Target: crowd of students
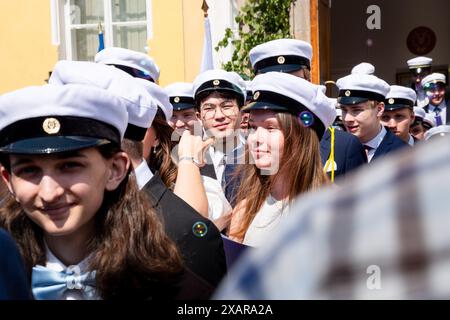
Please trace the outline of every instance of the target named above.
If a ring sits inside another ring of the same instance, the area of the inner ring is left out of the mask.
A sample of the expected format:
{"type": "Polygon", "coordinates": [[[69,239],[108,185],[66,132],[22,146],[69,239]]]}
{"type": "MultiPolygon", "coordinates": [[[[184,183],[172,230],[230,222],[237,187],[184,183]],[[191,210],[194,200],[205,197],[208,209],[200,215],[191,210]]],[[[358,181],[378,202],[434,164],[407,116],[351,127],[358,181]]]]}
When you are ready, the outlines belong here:
{"type": "Polygon", "coordinates": [[[2,263],[24,265],[14,270],[0,265],[0,299],[74,299],[207,299],[211,297],[232,265],[226,242],[233,241],[254,250],[264,247],[292,216],[300,214],[291,204],[303,194],[333,189],[333,185],[345,185],[349,173],[389,154],[415,146],[419,141],[446,134],[450,120],[445,75],[430,72],[427,58],[419,57],[408,62],[417,80],[413,89],[389,84],[375,75],[375,68],[366,62],[356,66],[351,73],[337,81],[338,97],[327,97],[324,87],[310,82],[312,47],[304,41],[292,39],[278,39],[257,46],[250,51],[250,60],[256,76],[247,82],[237,73],[217,69],[201,72],[192,83],[175,83],[163,88],[157,84],[160,72],[156,64],[148,55],[123,48],[107,48],[98,53],[94,62],[61,61],[56,64],[47,85],[28,87],[0,96],[0,157],[4,191],[1,198],[0,224],[9,234],[1,237],[0,255],[2,263]],[[11,280],[22,285],[11,287],[11,280]]]}

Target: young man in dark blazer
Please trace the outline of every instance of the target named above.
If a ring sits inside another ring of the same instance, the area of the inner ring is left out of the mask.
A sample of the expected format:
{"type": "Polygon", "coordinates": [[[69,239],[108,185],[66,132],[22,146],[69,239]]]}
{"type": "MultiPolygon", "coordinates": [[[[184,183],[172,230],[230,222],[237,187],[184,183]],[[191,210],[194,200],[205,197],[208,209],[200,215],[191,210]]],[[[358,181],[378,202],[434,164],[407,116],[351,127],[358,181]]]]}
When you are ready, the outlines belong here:
{"type": "Polygon", "coordinates": [[[436,122],[436,127],[445,124],[450,124],[450,96],[448,90],[446,93],[446,79],[444,74],[438,73],[433,73],[425,77],[422,81],[422,85],[430,103],[424,107],[425,112],[434,115],[436,122]]]}
{"type": "Polygon", "coordinates": [[[356,136],[364,146],[366,150],[369,162],[386,154],[387,154],[408,145],[380,124],[380,120],[385,107],[384,100],[390,89],[389,84],[373,75],[367,74],[352,74],[345,77],[338,79],[337,84],[339,91],[338,103],[341,105],[343,122],[348,132],[356,136]]]}

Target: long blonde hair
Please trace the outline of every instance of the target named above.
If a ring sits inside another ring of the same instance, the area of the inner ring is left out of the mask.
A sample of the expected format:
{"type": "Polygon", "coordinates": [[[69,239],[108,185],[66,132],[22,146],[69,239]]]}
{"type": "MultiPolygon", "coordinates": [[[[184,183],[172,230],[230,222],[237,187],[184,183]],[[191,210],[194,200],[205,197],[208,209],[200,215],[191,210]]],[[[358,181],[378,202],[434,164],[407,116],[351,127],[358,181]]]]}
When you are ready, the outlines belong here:
{"type": "MultiPolygon", "coordinates": [[[[319,139],[314,131],[301,125],[296,117],[288,113],[277,113],[276,117],[279,123],[285,139],[283,152],[280,162],[279,173],[284,173],[288,169],[289,173],[287,176],[286,184],[289,186],[288,199],[289,203],[298,195],[312,190],[316,190],[328,182],[328,177],[324,174],[320,154],[319,139]]],[[[236,230],[232,230],[230,235],[239,239],[243,239],[247,229],[267,198],[275,180],[275,176],[262,175],[259,169],[254,164],[241,166],[236,176],[242,176],[242,178],[237,197],[238,209],[240,204],[244,204],[240,211],[244,212],[239,226],[236,230]]],[[[250,156],[247,145],[245,155],[247,164],[250,156]]]]}

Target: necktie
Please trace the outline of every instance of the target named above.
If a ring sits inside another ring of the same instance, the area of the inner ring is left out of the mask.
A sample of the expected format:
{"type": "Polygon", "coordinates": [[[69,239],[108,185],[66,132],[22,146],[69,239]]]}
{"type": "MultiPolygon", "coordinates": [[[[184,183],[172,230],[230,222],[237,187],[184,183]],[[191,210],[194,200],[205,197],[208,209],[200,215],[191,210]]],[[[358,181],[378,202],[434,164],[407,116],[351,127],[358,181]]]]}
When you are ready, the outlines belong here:
{"type": "Polygon", "coordinates": [[[435,107],[434,111],[435,113],[436,126],[438,126],[442,125],[442,119],[440,115],[441,109],[439,107],[435,107]]]}
{"type": "Polygon", "coordinates": [[[366,154],[366,155],[368,159],[368,154],[370,150],[374,149],[374,148],[367,145],[364,145],[364,147],[366,154]]]}
{"type": "Polygon", "coordinates": [[[32,274],[32,291],[36,300],[58,300],[62,299],[63,295],[66,290],[80,290],[86,299],[93,299],[95,292],[95,271],[91,272],[81,273],[78,266],[70,266],[67,270],[59,272],[49,269],[46,267],[40,265],[33,267],[32,274]]]}

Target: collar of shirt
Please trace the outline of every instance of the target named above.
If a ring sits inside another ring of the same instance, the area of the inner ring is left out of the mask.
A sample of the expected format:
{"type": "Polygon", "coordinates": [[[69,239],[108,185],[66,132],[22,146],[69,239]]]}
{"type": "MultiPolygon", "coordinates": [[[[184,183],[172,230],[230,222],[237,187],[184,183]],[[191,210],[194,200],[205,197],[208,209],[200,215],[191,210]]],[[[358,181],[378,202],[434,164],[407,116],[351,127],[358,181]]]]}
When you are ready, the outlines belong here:
{"type": "Polygon", "coordinates": [[[442,115],[442,111],[446,108],[446,103],[444,99],[438,106],[435,106],[431,104],[429,104],[429,112],[434,113],[436,108],[439,107],[440,111],[441,109],[441,113],[442,115]]]}
{"type": "Polygon", "coordinates": [[[134,169],[135,174],[137,183],[140,191],[149,181],[150,181],[153,176],[153,174],[144,158],[141,163],[138,167],[134,169]]]}
{"type": "Polygon", "coordinates": [[[414,139],[410,134],[408,143],[410,146],[414,146],[414,139]]]}
{"type": "MultiPolygon", "coordinates": [[[[51,251],[46,244],[46,256],[47,258],[46,267],[51,270],[58,272],[64,271],[65,270],[72,266],[67,266],[58,259],[51,251]]],[[[64,300],[83,300],[85,299],[81,293],[77,290],[67,290],[64,294],[64,300]]],[[[92,255],[89,255],[79,263],[73,266],[78,266],[81,273],[86,272],[92,255]]],[[[95,293],[93,299],[99,299],[98,293],[95,293]]]]}
{"type": "Polygon", "coordinates": [[[378,147],[381,143],[385,136],[387,131],[386,130],[383,125],[382,127],[381,125],[381,129],[377,135],[372,139],[366,143],[363,144],[366,145],[372,148],[373,148],[373,150],[377,149],[378,147]]]}
{"type": "Polygon", "coordinates": [[[386,130],[382,125],[380,132],[373,138],[373,139],[363,145],[366,145],[372,148],[367,153],[368,162],[370,163],[372,159],[376,152],[376,150],[381,143],[385,136],[387,131],[386,130]]]}

